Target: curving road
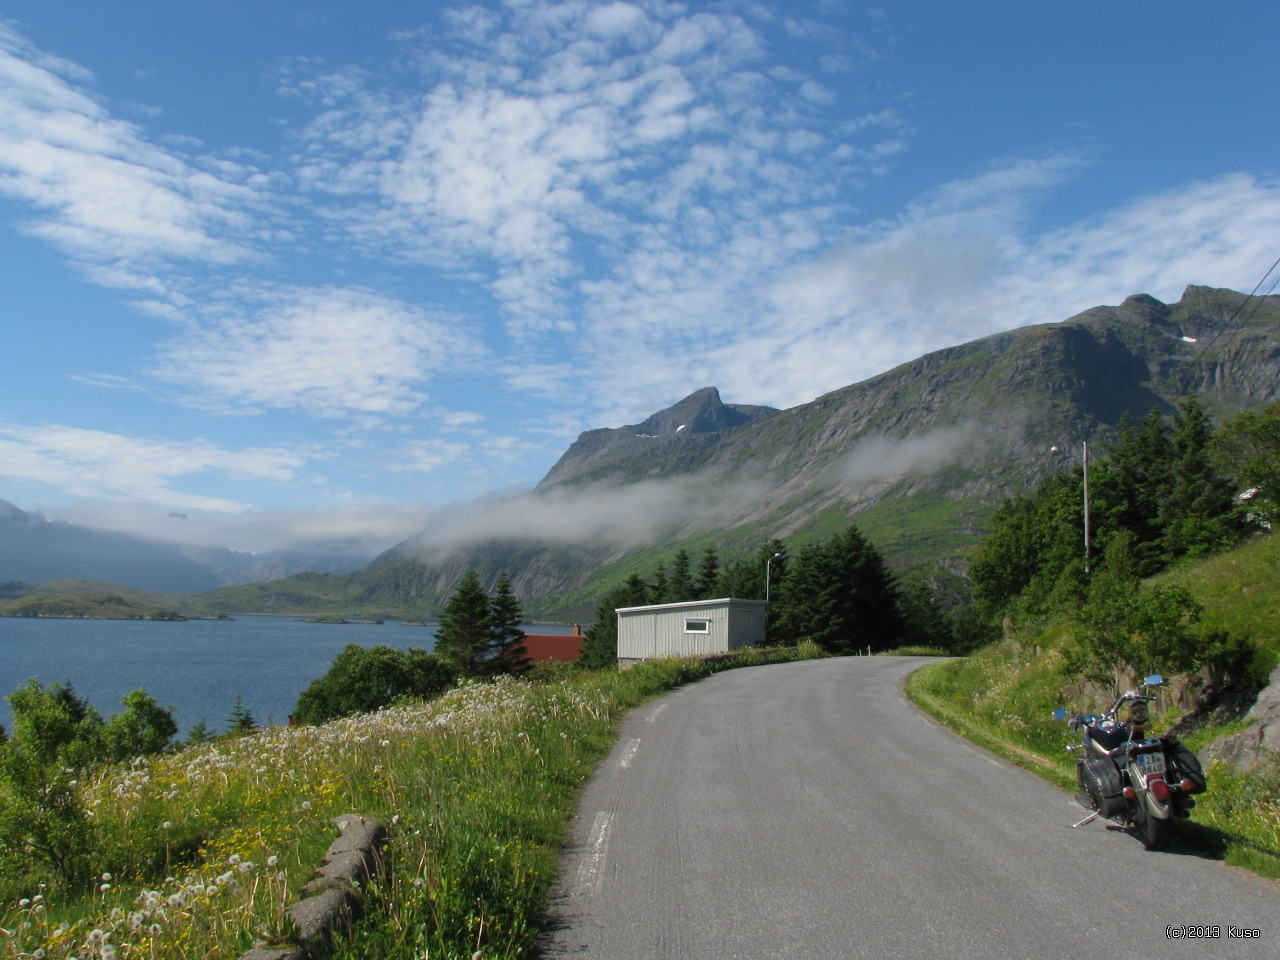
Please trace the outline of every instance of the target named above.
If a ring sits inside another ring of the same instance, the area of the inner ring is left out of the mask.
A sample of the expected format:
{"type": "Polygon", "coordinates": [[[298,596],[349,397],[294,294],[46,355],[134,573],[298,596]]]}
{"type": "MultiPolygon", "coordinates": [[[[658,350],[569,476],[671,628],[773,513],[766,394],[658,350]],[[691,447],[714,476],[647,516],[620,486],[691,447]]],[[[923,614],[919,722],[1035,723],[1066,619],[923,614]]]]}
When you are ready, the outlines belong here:
{"type": "Polygon", "coordinates": [[[1280,895],[1273,886],[1185,851],[1145,852],[1138,840],[1102,823],[1069,829],[1082,814],[1071,798],[1027,773],[994,759],[937,725],[903,698],[901,682],[920,660],[873,657],[816,661],[727,671],[646,705],[628,719],[613,752],[584,791],[571,845],[564,857],[541,957],[604,960],[771,958],[1017,958],[1230,957],[1234,960],[1280,956],[1280,895]],[[1218,939],[1169,939],[1167,926],[1218,925],[1218,939]],[[1229,938],[1230,928],[1258,931],[1257,939],[1229,938]]]}

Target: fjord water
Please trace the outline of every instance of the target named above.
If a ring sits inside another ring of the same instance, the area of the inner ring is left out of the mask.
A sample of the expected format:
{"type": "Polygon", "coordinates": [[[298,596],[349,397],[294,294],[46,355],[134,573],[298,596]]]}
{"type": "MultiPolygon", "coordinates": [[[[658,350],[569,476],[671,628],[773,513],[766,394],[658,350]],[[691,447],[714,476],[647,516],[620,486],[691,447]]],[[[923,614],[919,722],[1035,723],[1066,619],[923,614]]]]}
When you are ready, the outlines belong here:
{"type": "MultiPolygon", "coordinates": [[[[172,707],[182,735],[203,718],[212,729],[225,730],[237,696],[259,725],[286,723],[301,690],[327,670],[335,656],[349,643],[433,650],[436,623],[412,625],[390,620],[383,623],[314,624],[288,617],[242,616],[233,620],[161,622],[145,621],[0,618],[0,698],[33,676],[42,684],[70,681],[78,695],[90,701],[104,717],[121,710],[121,697],[141,687],[162,706],[172,707]]],[[[0,723],[11,728],[11,714],[7,700],[0,702],[0,723]]],[[[525,625],[527,632],[570,632],[570,628],[525,625]]]]}

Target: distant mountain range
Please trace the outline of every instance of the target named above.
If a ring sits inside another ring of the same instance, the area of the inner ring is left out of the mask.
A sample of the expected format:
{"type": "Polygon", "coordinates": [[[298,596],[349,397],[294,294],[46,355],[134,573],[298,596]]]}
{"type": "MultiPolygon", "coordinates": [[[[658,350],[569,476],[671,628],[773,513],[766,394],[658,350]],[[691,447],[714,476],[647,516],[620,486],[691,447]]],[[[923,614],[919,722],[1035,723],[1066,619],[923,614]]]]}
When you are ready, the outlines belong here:
{"type": "Polygon", "coordinates": [[[346,573],[367,564],[369,557],[336,557],[315,552],[275,552],[255,555],[221,548],[176,547],[116,532],[103,531],[68,523],[47,520],[42,514],[28,512],[0,499],[0,583],[14,582],[34,585],[53,580],[83,580],[125,585],[139,590],[196,595],[222,586],[285,577],[312,569],[346,573]]]}
{"type": "Polygon", "coordinates": [[[1102,450],[1126,412],[1140,418],[1154,407],[1167,411],[1193,390],[1218,419],[1280,397],[1280,297],[1248,298],[1234,291],[1190,286],[1176,305],[1138,294],[1115,306],[1096,307],[1061,322],[1017,329],[936,352],[789,410],[723,403],[716,388],[706,387],[638,424],[583,432],[531,493],[462,507],[349,575],[314,573],[217,590],[198,600],[209,611],[361,610],[431,616],[470,567],[490,583],[507,571],[528,614],[566,619],[588,617],[604,591],[634,570],[644,573],[682,547],[695,554],[712,545],[729,561],[776,536],[796,546],[855,520],[895,568],[919,570],[940,586],[961,589],[969,557],[1003,495],[1029,489],[1051,471],[1069,468],[1071,460],[1049,453],[1052,446],[1078,451],[1081,439],[1102,450]]]}

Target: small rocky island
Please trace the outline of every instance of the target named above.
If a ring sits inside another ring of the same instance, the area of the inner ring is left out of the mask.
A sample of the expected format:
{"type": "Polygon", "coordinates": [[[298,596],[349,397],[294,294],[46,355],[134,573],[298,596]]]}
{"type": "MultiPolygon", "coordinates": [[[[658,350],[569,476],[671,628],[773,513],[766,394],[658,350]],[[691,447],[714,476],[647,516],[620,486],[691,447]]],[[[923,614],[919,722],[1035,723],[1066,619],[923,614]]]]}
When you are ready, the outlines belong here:
{"type": "MultiPolygon", "coordinates": [[[[34,618],[141,620],[154,621],[185,621],[193,618],[171,610],[155,609],[112,594],[92,594],[81,596],[65,596],[45,595],[28,597],[0,604],[0,616],[34,618]]],[[[219,615],[216,619],[226,618],[219,615]]]]}

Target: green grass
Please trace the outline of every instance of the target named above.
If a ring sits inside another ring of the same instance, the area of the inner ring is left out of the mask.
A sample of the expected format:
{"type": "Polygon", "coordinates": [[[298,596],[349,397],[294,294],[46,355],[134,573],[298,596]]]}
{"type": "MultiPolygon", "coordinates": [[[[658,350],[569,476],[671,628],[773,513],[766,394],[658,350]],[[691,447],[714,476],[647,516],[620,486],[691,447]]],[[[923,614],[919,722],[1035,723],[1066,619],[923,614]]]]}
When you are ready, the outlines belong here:
{"type": "Polygon", "coordinates": [[[580,787],[612,745],[622,715],[646,699],[720,670],[820,655],[810,647],[783,651],[749,650],[714,660],[678,659],[651,662],[623,672],[540,669],[532,678],[466,685],[428,703],[409,704],[316,727],[275,728],[99,772],[79,784],[92,824],[93,890],[68,891],[18,851],[0,852],[0,955],[129,960],[200,956],[235,957],[263,935],[277,941],[289,932],[284,913],[336,834],[331,819],[345,813],[359,813],[391,824],[391,872],[368,896],[368,914],[349,943],[338,944],[339,957],[422,958],[526,956],[537,934],[580,787]]]}
{"type": "Polygon", "coordinates": [[[1280,540],[1274,536],[1260,536],[1240,548],[1166,574],[1162,579],[1185,586],[1204,606],[1203,625],[1206,631],[1217,631],[1248,642],[1256,650],[1255,681],[1265,682],[1265,677],[1280,661],[1280,540]]]}
{"type": "MultiPolygon", "coordinates": [[[[1060,623],[1025,630],[964,658],[929,665],[908,678],[906,692],[917,705],[974,743],[1041,776],[1063,789],[1075,792],[1075,772],[1064,748],[1073,741],[1065,725],[1051,718],[1058,705],[1092,712],[1101,709],[1100,694],[1069,673],[1062,654],[1070,638],[1070,624],[1060,623]]],[[[1198,797],[1191,821],[1181,825],[1181,838],[1205,854],[1280,880],[1280,758],[1279,754],[1249,774],[1231,774],[1219,763],[1207,771],[1209,790],[1198,797]]],[[[1168,578],[1187,586],[1205,606],[1205,631],[1228,631],[1254,659],[1253,674],[1275,662],[1280,614],[1280,542],[1265,537],[1229,553],[1169,574],[1168,578]]],[[[1194,749],[1245,727],[1239,722],[1200,727],[1185,740],[1194,749]]],[[[1178,717],[1170,706],[1157,723],[1166,726],[1178,717]]]]}

